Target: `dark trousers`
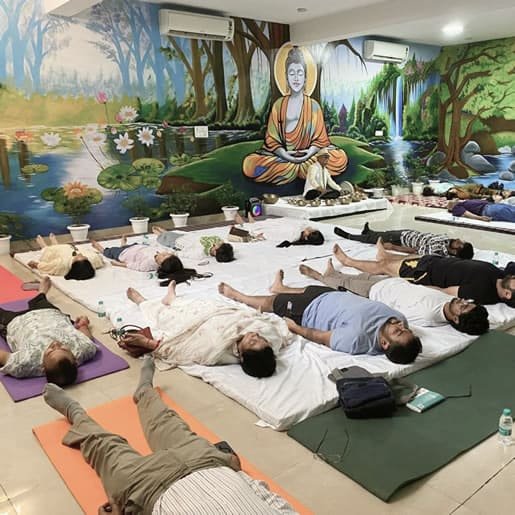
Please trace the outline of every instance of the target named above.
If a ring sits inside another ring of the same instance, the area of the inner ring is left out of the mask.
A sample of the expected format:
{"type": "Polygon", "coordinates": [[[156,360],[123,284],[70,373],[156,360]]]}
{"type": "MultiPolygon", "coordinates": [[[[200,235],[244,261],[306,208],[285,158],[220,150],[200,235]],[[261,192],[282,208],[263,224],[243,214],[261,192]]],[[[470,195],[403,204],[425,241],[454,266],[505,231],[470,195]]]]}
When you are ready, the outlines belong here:
{"type": "Polygon", "coordinates": [[[11,311],[0,308],[0,333],[6,334],[5,333],[7,326],[12,320],[18,316],[23,315],[31,311],[41,309],[58,309],[52,304],[48,301],[44,293],[39,293],[36,297],[32,298],[28,303],[28,309],[21,311],[11,311]]]}
{"type": "Polygon", "coordinates": [[[386,231],[375,231],[369,230],[368,232],[358,235],[350,234],[345,238],[355,241],[371,244],[375,244],[380,237],[381,237],[384,243],[391,243],[395,245],[401,245],[401,238],[402,230],[386,231]]]}
{"type": "Polygon", "coordinates": [[[324,193],[322,193],[318,190],[314,189],[308,191],[303,197],[307,200],[312,200],[317,198],[324,199],[331,199],[338,198],[340,194],[339,192],[330,188],[324,193]]]}
{"type": "Polygon", "coordinates": [[[105,248],[103,251],[103,255],[108,258],[111,259],[118,261],[121,253],[128,248],[132,246],[137,245],[137,243],[134,243],[126,245],[117,247],[113,247],[105,248]]]}

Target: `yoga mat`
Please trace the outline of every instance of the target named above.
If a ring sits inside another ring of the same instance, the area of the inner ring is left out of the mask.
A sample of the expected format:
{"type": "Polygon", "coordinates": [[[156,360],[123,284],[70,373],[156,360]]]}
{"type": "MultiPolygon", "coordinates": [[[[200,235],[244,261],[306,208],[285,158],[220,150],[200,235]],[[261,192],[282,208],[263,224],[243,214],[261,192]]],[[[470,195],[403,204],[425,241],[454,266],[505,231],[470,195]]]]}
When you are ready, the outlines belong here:
{"type": "Polygon", "coordinates": [[[23,299],[28,299],[34,296],[34,291],[24,291],[21,287],[24,281],[23,281],[6,269],[0,265],[0,303],[8,302],[23,299]]]}
{"type": "MultiPolygon", "coordinates": [[[[62,417],[60,420],[33,428],[33,432],[50,460],[83,510],[88,515],[96,514],[99,506],[107,500],[105,493],[100,480],[93,469],[85,462],[79,450],[74,449],[64,446],[61,442],[69,427],[69,423],[62,417]]],[[[127,396],[89,410],[88,413],[101,425],[109,431],[120,435],[127,439],[130,445],[140,453],[146,455],[150,452],[140,424],[136,406],[131,397],[127,396]]],[[[242,469],[253,478],[265,481],[272,490],[287,500],[298,513],[307,515],[313,513],[283,490],[280,486],[260,472],[240,454],[242,469]]],[[[185,410],[179,406],[159,389],[159,393],[166,404],[180,415],[193,431],[213,443],[223,439],[213,433],[185,410]]]]}
{"type": "Polygon", "coordinates": [[[413,218],[418,221],[437,223],[446,225],[450,225],[473,229],[510,234],[515,234],[515,223],[507,222],[498,222],[494,221],[490,222],[486,222],[478,220],[469,219],[462,217],[458,217],[455,221],[450,213],[445,212],[434,215],[420,215],[413,218]]]}
{"type": "Polygon", "coordinates": [[[461,353],[431,367],[407,376],[406,380],[447,396],[468,394],[470,388],[471,396],[462,398],[448,398],[440,404],[420,414],[403,407],[396,410],[393,418],[353,420],[347,418],[340,407],[302,422],[290,429],[288,435],[315,453],[339,471],[345,474],[384,501],[388,501],[398,489],[442,467],[460,454],[473,447],[497,431],[498,421],[503,408],[515,408],[515,336],[493,331],[482,336],[461,353]]]}
{"type": "MultiPolygon", "coordinates": [[[[115,372],[125,369],[129,367],[128,363],[122,358],[113,353],[109,350],[98,340],[94,339],[94,342],[97,347],[97,352],[94,358],[80,366],[78,370],[78,375],[76,383],[80,383],[115,372]]],[[[0,373],[0,381],[4,386],[11,397],[16,402],[41,395],[47,382],[45,377],[20,378],[16,378],[6,375],[0,373]]],[[[28,300],[18,300],[18,301],[1,304],[1,308],[13,311],[21,311],[28,307],[28,300]]],[[[0,349],[8,351],[11,350],[4,338],[0,337],[0,349]]],[[[32,298],[36,292],[30,292],[32,298]]]]}

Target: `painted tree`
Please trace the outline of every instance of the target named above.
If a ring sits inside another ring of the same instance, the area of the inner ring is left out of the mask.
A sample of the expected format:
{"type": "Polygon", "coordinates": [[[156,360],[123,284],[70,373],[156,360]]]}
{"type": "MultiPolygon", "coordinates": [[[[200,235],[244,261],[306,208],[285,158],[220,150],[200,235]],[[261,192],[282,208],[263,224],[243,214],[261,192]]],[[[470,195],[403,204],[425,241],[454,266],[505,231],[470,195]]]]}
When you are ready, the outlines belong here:
{"type": "Polygon", "coordinates": [[[271,105],[281,94],[276,83],[274,73],[274,64],[278,49],[290,39],[289,26],[284,24],[268,22],[259,22],[245,18],[244,22],[249,31],[241,33],[247,38],[255,43],[256,47],[260,49],[265,55],[269,63],[270,83],[270,89],[271,105]]]}
{"type": "Polygon", "coordinates": [[[443,165],[460,178],[468,175],[467,169],[461,158],[461,150],[483,120],[497,116],[508,118],[515,118],[515,111],[513,107],[515,99],[515,68],[512,57],[515,51],[515,42],[511,40],[498,40],[454,47],[448,47],[443,49],[436,63],[441,75],[439,118],[439,149],[447,155],[443,165]]]}
{"type": "Polygon", "coordinates": [[[209,61],[213,76],[214,86],[216,95],[215,118],[215,122],[224,122],[227,114],[227,99],[225,87],[225,71],[223,59],[223,45],[221,41],[203,41],[202,43],[204,51],[209,61]]]}
{"type": "Polygon", "coordinates": [[[252,96],[250,70],[251,68],[252,57],[257,47],[255,42],[249,41],[243,24],[243,20],[239,18],[234,18],[235,28],[234,38],[232,42],[226,42],[226,45],[230,52],[236,66],[238,83],[238,99],[236,113],[233,121],[237,124],[245,124],[254,120],[256,115],[252,96]]]}

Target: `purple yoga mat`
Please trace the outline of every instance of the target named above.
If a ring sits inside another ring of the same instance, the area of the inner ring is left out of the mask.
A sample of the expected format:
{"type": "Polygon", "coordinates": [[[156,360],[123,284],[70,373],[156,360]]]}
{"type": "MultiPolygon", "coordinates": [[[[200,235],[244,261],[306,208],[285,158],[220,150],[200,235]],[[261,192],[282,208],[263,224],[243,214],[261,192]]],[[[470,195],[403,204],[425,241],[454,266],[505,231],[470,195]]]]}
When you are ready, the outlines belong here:
{"type": "MultiPolygon", "coordinates": [[[[94,342],[98,349],[94,358],[80,366],[78,370],[78,375],[76,383],[80,383],[115,372],[125,369],[129,367],[128,363],[122,358],[109,351],[102,343],[95,339],[94,342]]],[[[0,381],[4,386],[11,397],[16,402],[41,395],[47,382],[45,377],[24,378],[20,379],[5,375],[0,373],[0,381]]],[[[28,299],[5,303],[0,305],[4,309],[14,311],[21,311],[28,308],[28,299]]],[[[4,339],[0,335],[0,349],[9,351],[11,350],[4,339]]]]}

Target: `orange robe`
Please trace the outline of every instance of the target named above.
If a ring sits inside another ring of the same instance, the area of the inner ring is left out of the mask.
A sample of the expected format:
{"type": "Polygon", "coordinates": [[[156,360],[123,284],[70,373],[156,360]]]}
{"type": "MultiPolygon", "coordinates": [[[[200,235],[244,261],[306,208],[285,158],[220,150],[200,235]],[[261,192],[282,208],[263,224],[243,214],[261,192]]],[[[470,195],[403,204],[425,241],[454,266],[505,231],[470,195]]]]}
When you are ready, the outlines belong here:
{"type": "MultiPolygon", "coordinates": [[[[330,147],[331,143],[324,124],[323,112],[319,104],[305,94],[298,124],[292,132],[286,132],[286,115],[289,96],[282,97],[274,103],[270,114],[263,148],[245,157],[243,164],[243,174],[257,182],[267,182],[282,185],[293,181],[298,177],[302,179],[306,178],[308,169],[316,160],[316,155],[302,163],[296,164],[287,161],[272,153],[281,147],[288,151],[297,150],[306,150],[313,146],[321,148],[330,147]]],[[[339,175],[346,169],[348,160],[346,153],[341,148],[329,148],[330,157],[326,167],[332,175],[339,175]]]]}

